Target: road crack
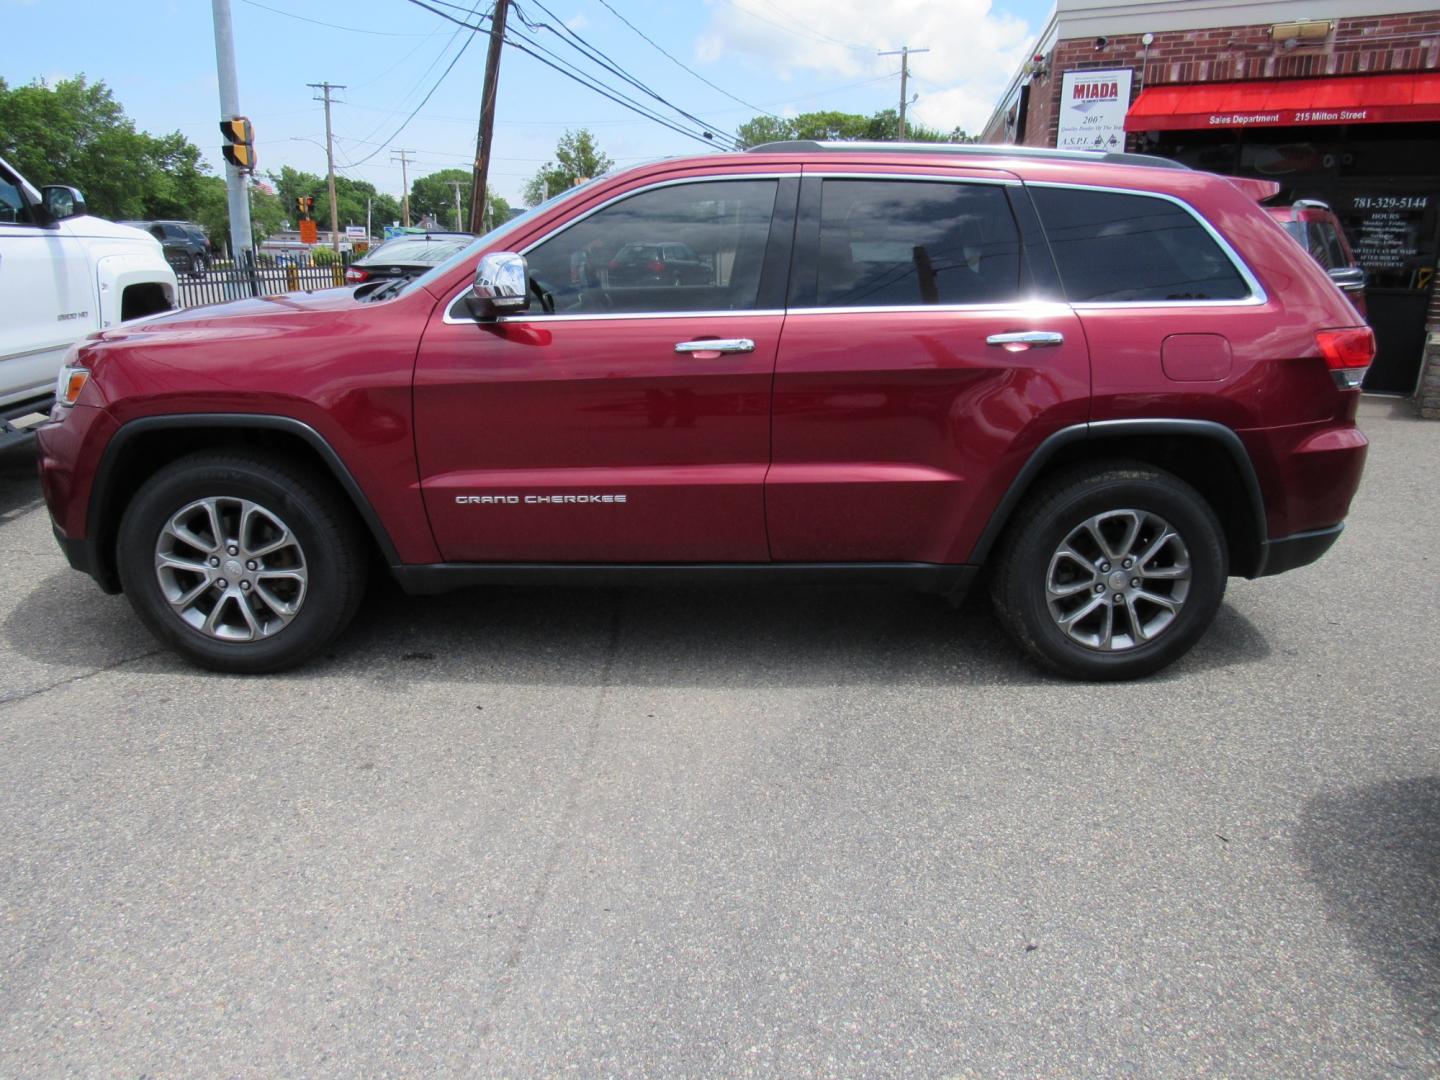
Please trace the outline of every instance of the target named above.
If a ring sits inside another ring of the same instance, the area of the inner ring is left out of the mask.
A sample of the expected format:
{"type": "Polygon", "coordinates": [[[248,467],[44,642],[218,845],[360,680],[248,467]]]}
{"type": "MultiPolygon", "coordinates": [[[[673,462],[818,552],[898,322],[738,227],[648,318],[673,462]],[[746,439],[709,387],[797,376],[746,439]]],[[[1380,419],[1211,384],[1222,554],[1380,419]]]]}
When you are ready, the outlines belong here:
{"type": "Polygon", "coordinates": [[[6,697],[0,697],[0,709],[30,700],[48,693],[114,670],[129,664],[158,655],[166,650],[160,648],[156,648],[141,653],[126,657],[92,670],[68,677],[34,689],[6,697]]]}

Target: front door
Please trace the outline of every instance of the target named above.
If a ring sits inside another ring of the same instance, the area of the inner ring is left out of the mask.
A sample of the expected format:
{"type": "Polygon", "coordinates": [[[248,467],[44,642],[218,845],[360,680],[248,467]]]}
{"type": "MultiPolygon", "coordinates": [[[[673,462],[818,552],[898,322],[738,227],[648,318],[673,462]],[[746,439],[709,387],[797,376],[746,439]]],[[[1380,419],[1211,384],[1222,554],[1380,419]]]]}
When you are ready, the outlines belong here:
{"type": "Polygon", "coordinates": [[[68,225],[39,225],[39,212],[17,177],[0,167],[0,311],[0,360],[5,366],[0,385],[17,389],[16,399],[49,387],[66,349],[99,323],[93,276],[81,245],[69,236],[68,225]]]}
{"type": "Polygon", "coordinates": [[[422,341],[415,377],[416,443],[425,503],[443,558],[452,562],[759,562],[767,559],[762,483],[770,454],[770,390],[783,316],[784,279],[797,181],[767,177],[701,179],[642,188],[572,220],[526,251],[532,283],[547,297],[528,312],[483,325],[472,320],[458,297],[437,311],[422,341]],[[788,223],[772,231],[772,217],[788,223]]]}

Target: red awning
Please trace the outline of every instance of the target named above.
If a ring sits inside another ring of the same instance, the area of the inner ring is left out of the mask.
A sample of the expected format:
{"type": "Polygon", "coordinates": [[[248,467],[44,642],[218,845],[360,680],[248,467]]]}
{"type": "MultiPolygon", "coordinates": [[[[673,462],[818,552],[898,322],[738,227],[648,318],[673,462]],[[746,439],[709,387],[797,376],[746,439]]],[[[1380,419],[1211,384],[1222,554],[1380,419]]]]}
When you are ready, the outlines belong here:
{"type": "Polygon", "coordinates": [[[1172,130],[1395,122],[1440,121],[1440,73],[1428,73],[1203,84],[1163,85],[1144,89],[1127,113],[1124,127],[1128,131],[1172,130]]]}

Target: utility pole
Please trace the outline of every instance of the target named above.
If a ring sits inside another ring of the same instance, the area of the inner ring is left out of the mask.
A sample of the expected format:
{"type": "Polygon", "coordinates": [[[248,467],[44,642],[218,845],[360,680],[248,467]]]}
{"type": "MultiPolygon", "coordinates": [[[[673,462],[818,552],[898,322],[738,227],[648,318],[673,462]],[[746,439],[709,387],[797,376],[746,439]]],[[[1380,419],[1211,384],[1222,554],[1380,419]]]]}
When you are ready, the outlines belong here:
{"type": "Polygon", "coordinates": [[[461,216],[462,215],[460,190],[464,183],[458,181],[452,180],[447,182],[453,187],[455,201],[456,223],[456,231],[462,231],[461,216]]]}
{"type": "Polygon", "coordinates": [[[409,156],[416,151],[403,149],[392,153],[390,161],[394,162],[398,160],[402,168],[402,183],[403,187],[402,206],[402,219],[404,227],[408,228],[411,224],[410,211],[410,191],[408,183],[408,165],[411,161],[409,156]]]}
{"type": "Polygon", "coordinates": [[[898,121],[898,141],[905,142],[906,136],[907,88],[908,76],[908,55],[930,52],[929,48],[912,49],[906,45],[899,50],[895,50],[877,53],[878,56],[900,55],[902,59],[898,121]]]}
{"type": "Polygon", "coordinates": [[[306,84],[312,88],[322,90],[323,98],[314,99],[324,101],[326,129],[326,141],[328,176],[328,187],[332,241],[332,248],[338,256],[340,249],[340,243],[338,229],[338,216],[331,118],[331,90],[344,90],[345,86],[324,82],[317,84],[306,84]]]}
{"type": "Polygon", "coordinates": [[[472,186],[469,232],[477,234],[482,233],[487,191],[487,176],[490,159],[495,107],[503,38],[510,0],[495,0],[491,18],[490,39],[482,88],[482,99],[472,186]]]}
{"type": "MultiPolygon", "coordinates": [[[[232,25],[230,0],[212,0],[212,9],[221,113],[224,120],[237,119],[241,117],[232,25]]],[[[248,176],[244,170],[227,161],[225,168],[232,254],[238,270],[245,268],[252,262],[253,240],[249,208],[248,176]]]]}

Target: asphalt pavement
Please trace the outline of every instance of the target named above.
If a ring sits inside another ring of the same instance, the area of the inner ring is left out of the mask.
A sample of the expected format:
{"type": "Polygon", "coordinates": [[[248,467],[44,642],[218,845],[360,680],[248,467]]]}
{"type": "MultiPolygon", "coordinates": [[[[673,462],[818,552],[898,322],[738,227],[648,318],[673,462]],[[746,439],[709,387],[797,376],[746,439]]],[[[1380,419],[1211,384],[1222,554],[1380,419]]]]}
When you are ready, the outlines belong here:
{"type": "Polygon", "coordinates": [[[63,565],[25,447],[0,453],[0,1076],[132,1076],[1156,1076],[1313,1077],[1436,1076],[1440,1062],[1440,425],[1412,419],[1409,404],[1371,398],[1361,406],[1371,460],[1345,536],[1321,563],[1275,579],[1233,583],[1213,631],[1181,664],[1145,682],[1094,687],[1042,676],[1019,659],[982,603],[954,611],[933,597],[869,591],[489,590],[412,600],[382,586],[332,653],[298,672],[263,679],[203,674],[158,649],[127,607],[63,565]]]}

